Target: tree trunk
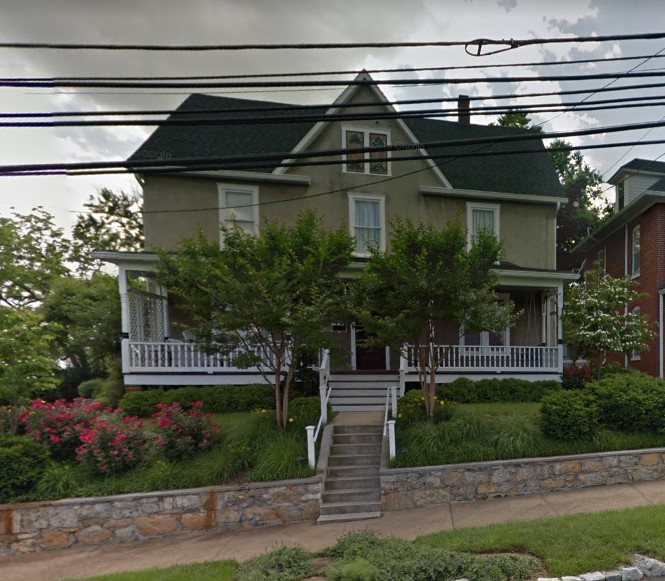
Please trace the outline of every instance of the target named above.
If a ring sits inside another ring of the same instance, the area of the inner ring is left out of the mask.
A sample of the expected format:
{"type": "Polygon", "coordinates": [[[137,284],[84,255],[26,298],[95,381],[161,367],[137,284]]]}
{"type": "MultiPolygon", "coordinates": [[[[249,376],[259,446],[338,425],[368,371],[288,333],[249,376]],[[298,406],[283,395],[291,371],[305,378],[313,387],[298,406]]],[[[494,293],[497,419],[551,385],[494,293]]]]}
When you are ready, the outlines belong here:
{"type": "Polygon", "coordinates": [[[284,429],[283,414],[283,400],[281,384],[281,371],[279,368],[275,370],[274,386],[275,390],[276,412],[276,420],[277,426],[280,430],[284,429]]]}
{"type": "Polygon", "coordinates": [[[282,395],[282,426],[287,428],[288,424],[289,402],[290,389],[292,382],[294,374],[294,365],[292,361],[288,368],[282,395]]]}

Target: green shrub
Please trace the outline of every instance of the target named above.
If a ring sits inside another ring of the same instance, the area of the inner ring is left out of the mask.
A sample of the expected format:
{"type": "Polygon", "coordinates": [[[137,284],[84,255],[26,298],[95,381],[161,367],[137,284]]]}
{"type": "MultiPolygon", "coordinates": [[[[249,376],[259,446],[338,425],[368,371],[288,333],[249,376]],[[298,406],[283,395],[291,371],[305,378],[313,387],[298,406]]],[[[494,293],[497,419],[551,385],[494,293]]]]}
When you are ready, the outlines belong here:
{"type": "Polygon", "coordinates": [[[296,434],[280,433],[275,435],[269,440],[264,440],[255,465],[247,476],[249,481],[265,481],[298,478],[311,476],[313,472],[308,465],[306,443],[304,438],[298,438],[296,434]]]}
{"type": "Polygon", "coordinates": [[[449,383],[440,385],[438,393],[439,397],[459,403],[523,402],[539,402],[545,394],[561,389],[561,383],[555,380],[547,380],[531,381],[515,378],[501,378],[483,379],[475,381],[465,377],[461,377],[449,383]]]}
{"type": "Polygon", "coordinates": [[[131,392],[124,395],[120,401],[119,406],[127,415],[137,415],[141,417],[148,417],[157,412],[156,403],[171,404],[178,401],[184,409],[189,409],[195,401],[204,401],[202,410],[206,413],[227,413],[252,411],[256,409],[274,409],[275,405],[274,391],[270,385],[264,384],[251,384],[253,385],[233,386],[183,387],[164,391],[157,389],[138,392],[131,392]]]}
{"type": "Polygon", "coordinates": [[[314,575],[315,571],[311,561],[311,554],[299,547],[281,547],[271,552],[249,560],[242,564],[236,572],[235,579],[239,581],[300,581],[314,575]]]}
{"type": "Polygon", "coordinates": [[[502,457],[507,458],[518,458],[528,456],[537,443],[539,436],[538,430],[534,424],[522,417],[515,415],[511,415],[501,419],[498,424],[494,442],[497,452],[502,457]]]}
{"type": "Polygon", "coordinates": [[[562,391],[549,394],[542,399],[541,413],[543,422],[542,427],[544,434],[555,439],[566,440],[591,439],[596,435],[599,429],[599,412],[594,398],[585,391],[562,391]]]}
{"type": "Polygon", "coordinates": [[[81,473],[72,463],[56,462],[51,462],[46,467],[43,474],[36,487],[36,493],[39,499],[58,499],[76,496],[81,485],[81,473]]]}
{"type": "Polygon", "coordinates": [[[19,495],[30,492],[37,484],[44,472],[49,455],[48,447],[29,436],[0,436],[0,503],[7,502],[19,495]]]}
{"type": "Polygon", "coordinates": [[[358,557],[353,560],[346,562],[341,562],[335,566],[329,567],[326,572],[327,578],[332,581],[380,581],[378,568],[363,557],[358,557]]]}
{"type": "Polygon", "coordinates": [[[98,393],[102,388],[105,380],[101,378],[95,378],[83,382],[78,385],[77,389],[79,396],[90,399],[94,399],[98,393]]]}
{"type": "MultiPolygon", "coordinates": [[[[407,426],[415,423],[427,421],[427,415],[425,405],[425,397],[421,389],[414,389],[406,392],[403,397],[398,400],[398,424],[401,426],[407,426]]],[[[453,415],[454,404],[437,396],[435,399],[435,406],[434,421],[437,423],[450,419],[453,415]]]]}
{"type": "Polygon", "coordinates": [[[564,390],[576,390],[583,389],[590,380],[591,382],[591,371],[589,367],[579,367],[574,365],[564,368],[561,383],[564,390]]]}
{"type": "MultiPolygon", "coordinates": [[[[289,415],[288,422],[290,431],[304,431],[305,427],[310,425],[317,426],[321,414],[320,407],[320,398],[317,396],[308,396],[306,397],[299,397],[289,403],[289,415]]],[[[328,420],[330,421],[333,416],[332,406],[328,402],[327,409],[328,420]]]]}
{"type": "Polygon", "coordinates": [[[599,381],[590,383],[587,388],[595,398],[599,409],[601,421],[608,429],[634,431],[661,431],[665,429],[665,381],[640,372],[634,372],[610,374],[599,381]]]}

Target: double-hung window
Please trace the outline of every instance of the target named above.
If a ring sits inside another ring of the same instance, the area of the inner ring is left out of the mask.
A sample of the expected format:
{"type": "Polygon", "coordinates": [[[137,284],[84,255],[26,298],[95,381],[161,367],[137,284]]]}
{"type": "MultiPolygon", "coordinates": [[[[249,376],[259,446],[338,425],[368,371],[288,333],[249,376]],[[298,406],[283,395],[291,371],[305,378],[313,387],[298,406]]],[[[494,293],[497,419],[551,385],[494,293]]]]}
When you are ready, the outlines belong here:
{"type": "Polygon", "coordinates": [[[632,250],[632,276],[636,277],[640,275],[640,225],[633,227],[632,234],[632,242],[631,246],[632,250]]]}
{"type": "Polygon", "coordinates": [[[348,173],[354,173],[378,175],[390,175],[389,151],[371,151],[367,154],[360,151],[354,154],[353,149],[382,148],[390,145],[390,133],[386,131],[379,131],[375,130],[343,128],[343,148],[350,150],[344,157],[344,171],[348,173]]]}
{"type": "Polygon", "coordinates": [[[484,204],[467,202],[467,228],[469,245],[474,244],[482,230],[499,237],[499,215],[500,205],[496,204],[484,204]]]}
{"type": "Polygon", "coordinates": [[[349,217],[350,231],[355,240],[355,254],[366,257],[369,253],[369,248],[374,247],[381,250],[385,250],[385,198],[381,195],[354,193],[349,193],[349,217]]]}
{"type": "Polygon", "coordinates": [[[258,187],[222,184],[218,184],[219,206],[219,214],[220,224],[230,227],[236,225],[247,233],[254,234],[258,234],[258,187]]]}

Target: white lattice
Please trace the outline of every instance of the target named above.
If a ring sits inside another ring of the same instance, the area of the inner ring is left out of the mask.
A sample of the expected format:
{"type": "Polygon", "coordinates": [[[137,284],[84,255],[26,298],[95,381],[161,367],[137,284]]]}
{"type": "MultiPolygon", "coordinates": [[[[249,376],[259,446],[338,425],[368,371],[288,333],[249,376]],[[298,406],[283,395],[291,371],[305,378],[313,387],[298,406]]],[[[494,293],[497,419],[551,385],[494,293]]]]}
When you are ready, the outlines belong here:
{"type": "Polygon", "coordinates": [[[128,294],[129,298],[129,307],[130,339],[134,341],[163,341],[165,336],[164,317],[166,306],[166,302],[165,298],[159,295],[131,288],[128,294]]]}

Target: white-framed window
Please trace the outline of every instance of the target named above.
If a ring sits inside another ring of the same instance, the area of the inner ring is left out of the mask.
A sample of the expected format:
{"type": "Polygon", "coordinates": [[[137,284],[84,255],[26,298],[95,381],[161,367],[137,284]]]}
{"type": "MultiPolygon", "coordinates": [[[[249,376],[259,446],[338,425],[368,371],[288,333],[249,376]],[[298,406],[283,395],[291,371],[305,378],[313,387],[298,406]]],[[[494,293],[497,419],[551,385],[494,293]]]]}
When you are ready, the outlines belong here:
{"type": "Polygon", "coordinates": [[[385,250],[386,245],[385,226],[385,197],[381,195],[357,193],[349,193],[349,220],[350,232],[355,240],[355,254],[361,256],[369,256],[369,248],[374,246],[381,250],[385,250]]]}
{"type": "Polygon", "coordinates": [[[473,244],[481,231],[486,230],[498,238],[500,234],[499,228],[500,204],[477,203],[467,202],[467,229],[469,245],[473,244]]]}
{"type": "MultiPolygon", "coordinates": [[[[354,173],[390,176],[390,151],[371,152],[369,154],[361,152],[355,153],[348,153],[344,155],[344,162],[343,171],[347,173],[354,173]]],[[[390,146],[390,131],[386,129],[370,129],[342,127],[342,148],[347,149],[378,148],[390,146]]]]}
{"type": "MultiPolygon", "coordinates": [[[[631,360],[633,361],[637,361],[641,360],[641,351],[637,349],[633,349],[631,355],[631,360]]],[[[639,318],[641,314],[641,308],[638,306],[636,306],[631,310],[633,317],[637,317],[639,318]]]]}
{"type": "Polygon", "coordinates": [[[259,194],[257,186],[222,184],[218,184],[219,210],[219,217],[220,223],[229,226],[235,224],[248,233],[254,234],[258,234],[258,208],[259,194]]]}
{"type": "Polygon", "coordinates": [[[632,234],[632,241],[631,245],[632,253],[632,277],[638,277],[640,274],[640,225],[633,227],[632,234]]]}
{"type": "MultiPolygon", "coordinates": [[[[460,339],[460,346],[471,348],[462,350],[463,354],[468,354],[476,352],[484,352],[480,349],[473,349],[476,347],[483,347],[492,348],[485,351],[488,352],[499,353],[504,350],[501,348],[510,346],[510,329],[509,327],[500,332],[488,331],[472,331],[462,328],[462,333],[460,339]]],[[[510,300],[510,293],[497,293],[497,303],[507,307],[510,300]]]]}

